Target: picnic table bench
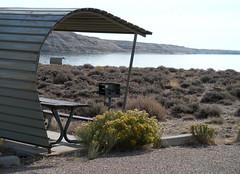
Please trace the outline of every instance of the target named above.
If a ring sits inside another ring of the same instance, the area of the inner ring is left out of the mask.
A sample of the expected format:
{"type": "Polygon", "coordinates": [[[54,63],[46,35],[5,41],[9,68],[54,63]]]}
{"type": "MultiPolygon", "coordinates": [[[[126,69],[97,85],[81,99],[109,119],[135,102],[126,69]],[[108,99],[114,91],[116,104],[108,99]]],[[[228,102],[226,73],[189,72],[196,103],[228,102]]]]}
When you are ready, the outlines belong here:
{"type": "MultiPolygon", "coordinates": [[[[93,121],[93,118],[89,117],[81,116],[77,115],[73,115],[72,117],[73,121],[75,119],[76,120],[89,121],[93,121]]],[[[69,116],[70,115],[62,112],[58,112],[59,117],[68,118],[69,116]]],[[[46,116],[47,115],[52,116],[52,111],[50,110],[44,109],[43,112],[46,116]]]]}
{"type": "Polygon", "coordinates": [[[77,108],[88,107],[89,105],[76,102],[72,102],[61,100],[51,99],[43,97],[40,97],[40,104],[44,107],[48,108],[50,110],[43,110],[43,113],[50,115],[52,115],[55,119],[57,123],[60,130],[60,135],[58,139],[56,141],[52,142],[51,141],[51,145],[60,143],[62,141],[63,137],[67,142],[72,143],[79,143],[79,141],[75,140],[70,140],[67,136],[67,131],[71,122],[72,119],[78,119],[86,121],[91,121],[94,119],[89,117],[78,116],[73,114],[75,109],[77,108]],[[58,109],[66,109],[70,110],[70,113],[68,114],[59,112],[58,109]],[[60,117],[64,117],[68,119],[67,120],[65,125],[64,127],[62,123],[60,117]]]}

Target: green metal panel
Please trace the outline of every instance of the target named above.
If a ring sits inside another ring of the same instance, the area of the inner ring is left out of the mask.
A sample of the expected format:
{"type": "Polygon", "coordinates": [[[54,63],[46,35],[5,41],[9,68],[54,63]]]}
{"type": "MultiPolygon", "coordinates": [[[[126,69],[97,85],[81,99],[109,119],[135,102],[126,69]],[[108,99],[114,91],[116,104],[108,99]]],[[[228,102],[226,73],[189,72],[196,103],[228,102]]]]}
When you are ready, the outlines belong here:
{"type": "Polygon", "coordinates": [[[30,91],[36,92],[35,88],[36,86],[35,82],[30,82],[18,80],[10,79],[1,79],[0,77],[0,87],[3,87],[12,89],[16,89],[30,91]]]}
{"type": "Polygon", "coordinates": [[[0,87],[0,96],[11,97],[19,98],[20,99],[25,99],[33,101],[38,101],[38,96],[36,92],[34,91],[29,91],[17,89],[12,89],[8,88],[0,87]]]}
{"type": "Polygon", "coordinates": [[[34,62],[36,62],[38,58],[38,54],[30,52],[14,51],[10,50],[12,51],[6,50],[1,50],[0,53],[0,58],[3,59],[15,60],[19,60],[24,62],[25,61],[31,61],[35,63],[33,64],[37,64],[34,62]]]}
{"type": "Polygon", "coordinates": [[[1,68],[5,69],[9,69],[23,71],[29,71],[31,72],[36,70],[36,64],[32,62],[28,61],[21,61],[15,60],[1,59],[0,62],[0,70],[1,68]]]}
{"type": "Polygon", "coordinates": [[[40,49],[45,39],[48,35],[56,21],[51,21],[60,18],[55,16],[52,19],[52,16],[41,15],[23,14],[25,15],[17,14],[3,14],[2,10],[0,13],[0,137],[11,139],[18,141],[45,147],[50,147],[49,139],[45,129],[43,115],[38,96],[36,85],[36,76],[40,49]],[[38,19],[43,21],[35,21],[31,19],[38,19]],[[49,16],[50,22],[48,19],[49,16]]]}
{"type": "Polygon", "coordinates": [[[0,112],[7,115],[15,115],[21,117],[23,117],[31,119],[40,120],[40,121],[44,119],[43,118],[38,116],[41,115],[42,111],[43,110],[40,110],[38,111],[24,108],[14,107],[6,105],[0,105],[0,112]]]}
{"type": "Polygon", "coordinates": [[[40,119],[27,118],[18,116],[19,115],[14,115],[2,113],[0,113],[0,122],[4,122],[2,121],[9,123],[16,124],[17,126],[17,124],[25,126],[29,126],[30,127],[34,125],[35,128],[42,128],[42,126],[38,124],[40,119]]]}

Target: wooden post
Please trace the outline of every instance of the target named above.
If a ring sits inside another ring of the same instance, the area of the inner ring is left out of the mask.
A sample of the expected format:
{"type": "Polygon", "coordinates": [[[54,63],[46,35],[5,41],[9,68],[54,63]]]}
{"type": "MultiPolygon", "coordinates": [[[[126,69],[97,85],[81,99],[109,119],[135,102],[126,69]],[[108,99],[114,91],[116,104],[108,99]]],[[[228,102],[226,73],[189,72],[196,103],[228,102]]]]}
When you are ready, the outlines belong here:
{"type": "Polygon", "coordinates": [[[126,109],[127,99],[129,87],[131,73],[133,62],[135,51],[136,44],[137,38],[137,34],[134,34],[134,38],[133,43],[131,55],[130,62],[128,70],[128,75],[127,80],[125,93],[124,97],[123,106],[122,110],[125,111],[126,109]]]}

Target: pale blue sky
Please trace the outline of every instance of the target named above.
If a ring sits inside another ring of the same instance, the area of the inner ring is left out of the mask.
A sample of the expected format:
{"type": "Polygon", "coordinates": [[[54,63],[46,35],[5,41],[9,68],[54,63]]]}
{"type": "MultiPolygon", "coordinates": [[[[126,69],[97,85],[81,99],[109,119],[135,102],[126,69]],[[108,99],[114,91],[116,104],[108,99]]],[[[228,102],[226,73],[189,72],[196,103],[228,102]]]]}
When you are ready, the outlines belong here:
{"type": "MultiPolygon", "coordinates": [[[[2,0],[1,5],[3,7],[45,7],[52,8],[56,7],[65,8],[82,8],[87,7],[100,8],[140,26],[153,32],[153,35],[145,38],[139,37],[139,41],[148,42],[174,44],[191,47],[200,48],[236,49],[240,51],[240,1],[236,0],[155,0],[148,0],[144,1],[136,0],[121,0],[117,1],[111,0],[64,0],[13,0],[5,1],[2,0]]],[[[107,38],[132,40],[132,36],[126,35],[95,34],[95,36],[107,38]]]]}

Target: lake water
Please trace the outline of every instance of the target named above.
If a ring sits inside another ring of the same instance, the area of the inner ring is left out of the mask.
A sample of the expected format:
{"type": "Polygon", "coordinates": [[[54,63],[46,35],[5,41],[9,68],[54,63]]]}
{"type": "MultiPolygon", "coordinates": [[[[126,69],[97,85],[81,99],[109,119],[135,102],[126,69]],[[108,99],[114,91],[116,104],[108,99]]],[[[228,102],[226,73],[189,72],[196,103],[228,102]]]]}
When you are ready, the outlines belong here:
{"type": "MultiPolygon", "coordinates": [[[[161,66],[179,68],[188,69],[192,68],[205,69],[212,68],[218,70],[233,69],[240,72],[240,55],[172,55],[150,54],[136,54],[134,60],[133,67],[156,67],[161,66]]],[[[130,54],[103,54],[95,55],[89,54],[91,55],[81,55],[75,56],[71,55],[60,55],[65,57],[63,64],[77,65],[90,64],[97,66],[129,66],[130,54]]],[[[49,64],[49,62],[51,55],[41,55],[40,59],[40,63],[49,64]]]]}

